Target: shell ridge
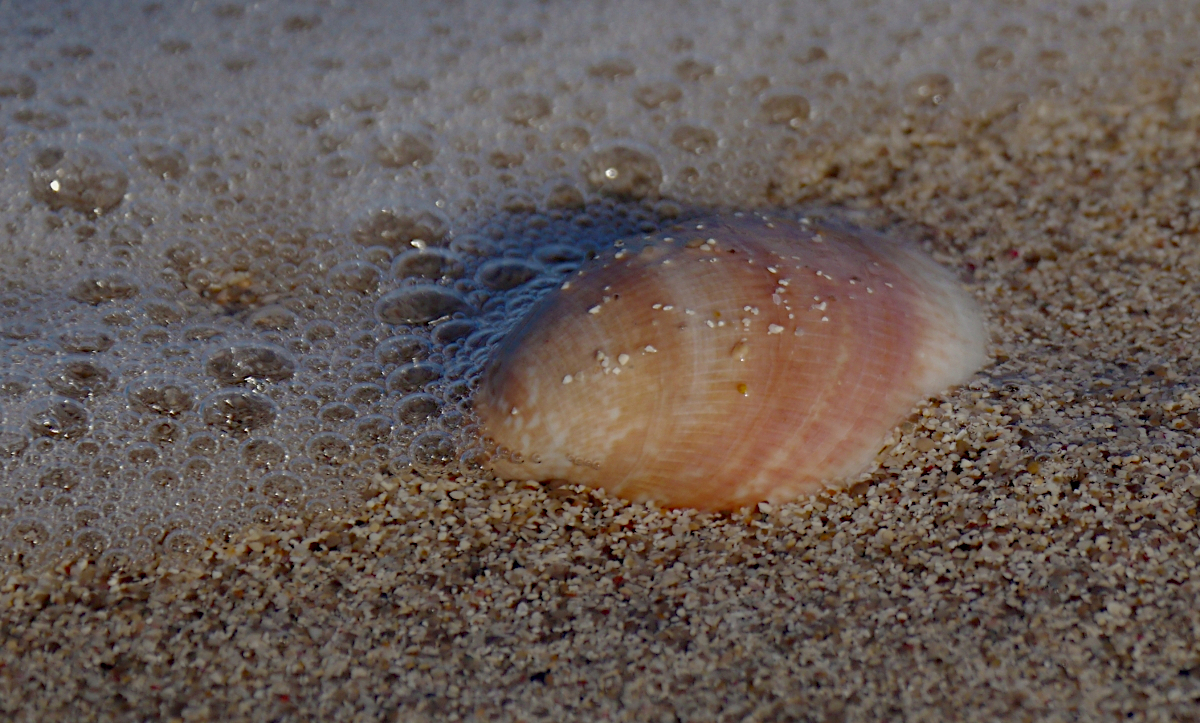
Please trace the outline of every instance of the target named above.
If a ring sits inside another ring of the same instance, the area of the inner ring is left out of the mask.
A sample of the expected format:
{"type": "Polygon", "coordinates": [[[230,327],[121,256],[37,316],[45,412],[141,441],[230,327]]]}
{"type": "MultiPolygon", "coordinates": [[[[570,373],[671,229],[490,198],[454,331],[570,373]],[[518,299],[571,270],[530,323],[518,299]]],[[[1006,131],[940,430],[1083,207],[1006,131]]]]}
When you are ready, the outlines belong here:
{"type": "MultiPolygon", "coordinates": [[[[768,461],[758,473],[746,476],[744,469],[738,499],[749,502],[751,497],[760,496],[765,487],[778,482],[782,468],[786,466],[786,460],[779,457],[790,457],[792,453],[783,453],[794,445],[800,429],[803,425],[794,426],[789,425],[774,436],[778,439],[775,452],[768,457],[768,461]]],[[[768,381],[761,393],[768,404],[782,408],[786,416],[788,404],[787,400],[793,363],[791,355],[769,354],[768,381]]],[[[755,439],[766,436],[763,431],[770,421],[767,417],[759,415],[752,422],[745,435],[755,439]]],[[[769,340],[777,348],[783,346],[783,336],[775,335],[769,340]]]]}
{"type": "MultiPolygon", "coordinates": [[[[704,400],[707,396],[705,371],[702,367],[711,352],[711,342],[708,335],[691,333],[675,328],[676,334],[667,333],[677,339],[684,336],[688,343],[686,347],[676,341],[666,340],[662,346],[671,350],[672,378],[690,380],[686,385],[663,385],[663,393],[653,418],[659,422],[654,427],[660,430],[669,429],[671,435],[685,438],[694,436],[703,416],[704,400]],[[700,413],[686,414],[681,412],[695,408],[700,413]]],[[[653,279],[666,287],[665,297],[677,308],[687,309],[696,305],[694,290],[705,281],[702,274],[696,277],[666,273],[663,266],[656,266],[653,279]]],[[[693,470],[683,466],[673,473],[661,469],[668,466],[660,457],[654,464],[659,482],[686,483],[689,495],[695,495],[698,480],[693,470]]],[[[690,328],[695,322],[685,312],[685,322],[690,328]]],[[[677,252],[686,255],[687,249],[677,252]]]]}
{"type": "MultiPolygon", "coordinates": [[[[796,375],[812,362],[811,345],[798,343],[784,334],[767,334],[765,341],[772,346],[765,355],[755,354],[759,364],[764,357],[767,361],[767,383],[760,392],[766,403],[777,410],[785,421],[784,425],[771,425],[772,420],[765,415],[757,416],[746,436],[764,440],[775,437],[774,451],[756,450],[748,462],[760,461],[761,468],[755,473],[747,475],[743,469],[738,497],[739,505],[766,498],[766,491],[786,476],[790,460],[807,432],[812,415],[812,399],[801,409],[793,402],[798,387],[796,375]],[[770,436],[763,431],[772,426],[779,426],[779,431],[770,436]]],[[[768,236],[761,244],[763,252],[779,258],[778,264],[786,258],[779,248],[783,240],[768,236]]],[[[780,317],[777,321],[795,326],[798,322],[780,317]]],[[[769,287],[775,287],[777,281],[771,276],[769,287]]],[[[763,330],[758,329],[759,339],[760,346],[763,330]]]]}
{"type": "MultiPolygon", "coordinates": [[[[654,405],[655,409],[642,414],[646,422],[640,434],[632,431],[635,441],[635,448],[629,451],[629,456],[623,461],[624,473],[617,477],[612,478],[612,489],[614,493],[619,494],[626,492],[627,484],[636,471],[641,468],[648,456],[647,445],[652,433],[658,426],[656,422],[658,415],[657,408],[663,405],[661,398],[666,389],[661,385],[656,385],[658,392],[659,401],[654,405]]],[[[619,377],[612,380],[613,384],[626,384],[630,381],[619,377]]],[[[639,398],[648,397],[645,393],[640,392],[635,396],[639,398]]],[[[606,458],[602,464],[611,465],[610,459],[606,458]]],[[[593,326],[598,325],[599,321],[592,321],[593,326]]]]}
{"type": "MultiPolygon", "coordinates": [[[[785,471],[789,459],[795,454],[798,447],[803,447],[809,457],[818,457],[826,464],[838,451],[837,429],[814,430],[814,425],[819,426],[820,421],[831,417],[839,422],[835,426],[845,426],[845,419],[841,412],[843,406],[842,402],[848,395],[847,390],[839,388],[832,384],[823,383],[818,385],[816,394],[810,399],[790,440],[771,456],[768,466],[773,471],[785,471]]],[[[820,361],[822,382],[828,378],[838,378],[843,374],[849,360],[849,346],[842,339],[830,340],[826,336],[826,343],[820,361]],[[836,351],[827,348],[831,342],[836,343],[836,351]]],[[[804,481],[811,481],[811,477],[805,474],[804,481]]]]}

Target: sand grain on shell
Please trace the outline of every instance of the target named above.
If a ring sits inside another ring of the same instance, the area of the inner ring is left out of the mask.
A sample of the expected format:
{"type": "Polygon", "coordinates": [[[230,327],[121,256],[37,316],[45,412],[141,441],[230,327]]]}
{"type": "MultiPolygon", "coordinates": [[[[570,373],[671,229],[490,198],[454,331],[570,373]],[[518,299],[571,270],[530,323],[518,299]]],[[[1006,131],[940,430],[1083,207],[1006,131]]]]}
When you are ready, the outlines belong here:
{"type": "Polygon", "coordinates": [[[109,576],[79,565],[5,579],[0,587],[0,710],[17,720],[859,720],[1185,720],[1194,715],[1200,688],[1196,566],[1200,365],[1195,359],[1197,220],[1189,190],[1200,120],[1183,112],[1177,85],[1148,83],[1144,93],[1108,103],[1044,102],[964,128],[917,119],[908,133],[879,132],[784,166],[789,200],[857,201],[939,230],[927,240],[943,262],[965,270],[990,314],[997,363],[964,388],[913,416],[883,455],[881,470],[846,493],[724,517],[633,507],[588,491],[448,480],[382,479],[359,508],[310,519],[284,519],[219,546],[109,576]]]}

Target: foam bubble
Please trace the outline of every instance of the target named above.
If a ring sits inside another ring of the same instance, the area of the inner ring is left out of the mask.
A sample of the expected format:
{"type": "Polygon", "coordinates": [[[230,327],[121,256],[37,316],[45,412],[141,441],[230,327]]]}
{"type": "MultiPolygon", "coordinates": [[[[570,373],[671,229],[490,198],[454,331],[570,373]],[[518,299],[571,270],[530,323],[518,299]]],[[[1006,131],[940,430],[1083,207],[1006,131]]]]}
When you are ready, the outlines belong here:
{"type": "Polygon", "coordinates": [[[392,392],[407,393],[424,387],[430,383],[440,379],[444,371],[441,365],[430,362],[415,362],[401,365],[387,376],[386,383],[387,389],[392,392]]]}
{"type": "Polygon", "coordinates": [[[658,194],[663,178],[662,167],[650,149],[635,143],[618,143],[599,149],[585,159],[582,165],[583,174],[592,186],[603,193],[624,199],[639,199],[658,194]]]}
{"type": "Polygon", "coordinates": [[[381,322],[395,325],[404,324],[423,324],[452,314],[466,312],[470,308],[465,298],[454,290],[439,286],[429,285],[407,287],[390,292],[382,297],[375,306],[375,313],[381,322]]]}
{"type": "Polygon", "coordinates": [[[350,260],[337,264],[327,274],[328,283],[333,287],[356,291],[362,293],[370,293],[376,289],[381,277],[380,269],[374,264],[361,260],[350,260]]]}
{"type": "Polygon", "coordinates": [[[191,410],[195,404],[195,395],[188,383],[166,376],[147,376],[132,382],[126,387],[126,396],[131,407],[137,411],[164,415],[177,416],[191,410]]]}
{"type": "Polygon", "coordinates": [[[231,433],[247,433],[271,425],[277,416],[277,406],[270,398],[256,392],[237,389],[227,389],[213,394],[205,398],[200,404],[202,417],[204,423],[231,433]]]}
{"type": "Polygon", "coordinates": [[[495,259],[481,264],[475,278],[479,283],[487,288],[498,291],[505,291],[513,289],[526,283],[537,277],[541,271],[540,267],[527,261],[516,259],[495,259]]]}
{"type": "Polygon", "coordinates": [[[205,366],[207,373],[223,385],[232,385],[250,381],[280,382],[290,379],[294,376],[296,365],[295,361],[289,353],[282,349],[273,345],[260,343],[243,342],[219,348],[210,353],[206,359],[205,366]]]}
{"type": "Polygon", "coordinates": [[[62,397],[45,397],[31,403],[26,409],[24,414],[28,427],[35,435],[48,438],[68,440],[82,437],[90,431],[91,415],[83,404],[73,399],[62,397]]]}
{"type": "Polygon", "coordinates": [[[383,245],[399,250],[414,245],[414,241],[424,245],[438,245],[444,240],[448,232],[449,222],[440,212],[429,209],[413,209],[387,208],[369,213],[357,226],[353,233],[353,237],[364,246],[383,245]]]}
{"type": "Polygon", "coordinates": [[[80,355],[61,357],[46,369],[44,379],[55,393],[77,399],[85,399],[97,394],[102,394],[112,389],[117,383],[117,375],[110,369],[90,356],[80,355]]]}
{"type": "Polygon", "coordinates": [[[450,280],[460,278],[466,272],[463,262],[457,253],[450,250],[437,248],[426,248],[424,249],[412,249],[397,256],[391,268],[392,276],[399,279],[422,278],[433,280],[450,280]]]}
{"type": "Polygon", "coordinates": [[[30,185],[33,196],[53,210],[68,208],[85,214],[98,215],[111,211],[122,201],[129,186],[129,177],[121,162],[111,154],[97,148],[77,146],[68,148],[54,147],[43,148],[35,153],[31,161],[30,185]]]}

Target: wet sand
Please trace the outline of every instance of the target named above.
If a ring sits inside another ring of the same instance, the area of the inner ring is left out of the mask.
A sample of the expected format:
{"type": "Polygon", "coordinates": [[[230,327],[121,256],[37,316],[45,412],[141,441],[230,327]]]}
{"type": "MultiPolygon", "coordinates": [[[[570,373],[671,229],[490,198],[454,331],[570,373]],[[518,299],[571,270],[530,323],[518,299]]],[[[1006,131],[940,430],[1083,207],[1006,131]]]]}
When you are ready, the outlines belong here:
{"type": "Polygon", "coordinates": [[[822,203],[915,237],[968,284],[987,311],[993,361],[968,384],[915,411],[880,455],[880,469],[847,491],[723,516],[647,508],[585,490],[459,478],[379,477],[364,498],[340,512],[277,520],[191,552],[108,571],[77,561],[46,572],[13,573],[0,583],[0,711],[15,720],[775,721],[806,720],[1193,720],[1200,696],[1200,614],[1197,610],[1197,427],[1200,422],[1200,363],[1195,359],[1200,219],[1196,206],[1200,95],[1183,65],[1142,56],[1116,92],[1041,98],[966,119],[899,113],[820,153],[793,154],[778,161],[776,195],[790,204],[822,203]]]}

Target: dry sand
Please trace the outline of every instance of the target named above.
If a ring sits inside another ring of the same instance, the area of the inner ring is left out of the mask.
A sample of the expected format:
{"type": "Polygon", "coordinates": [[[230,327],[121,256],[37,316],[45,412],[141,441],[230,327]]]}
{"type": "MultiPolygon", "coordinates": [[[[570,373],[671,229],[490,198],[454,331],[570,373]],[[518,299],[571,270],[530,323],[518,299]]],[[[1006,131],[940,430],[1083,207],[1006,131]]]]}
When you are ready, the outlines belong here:
{"type": "Polygon", "coordinates": [[[460,479],[380,478],[365,500],[341,512],[275,521],[194,553],[110,571],[79,563],[7,577],[0,588],[0,711],[15,720],[775,721],[792,720],[1194,720],[1200,716],[1200,613],[1197,609],[1197,426],[1200,420],[1200,363],[1194,359],[1200,222],[1196,193],[1199,123],[1194,75],[1181,61],[1145,53],[1116,91],[1054,95],[968,119],[900,112],[834,147],[780,161],[778,196],[789,202],[846,204],[922,237],[941,262],[959,269],[988,312],[994,361],[970,383],[914,413],[881,456],[881,469],[848,491],[790,504],[717,516],[633,506],[591,491],[460,479]]]}

